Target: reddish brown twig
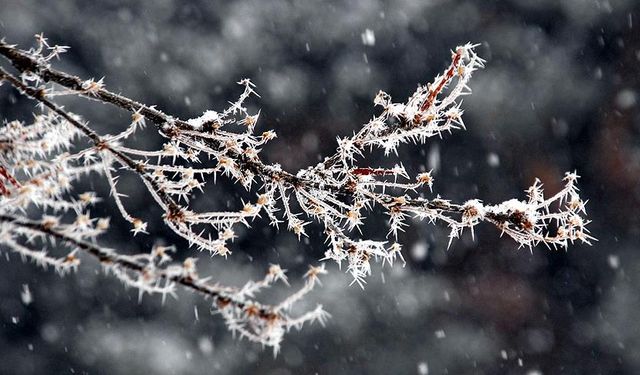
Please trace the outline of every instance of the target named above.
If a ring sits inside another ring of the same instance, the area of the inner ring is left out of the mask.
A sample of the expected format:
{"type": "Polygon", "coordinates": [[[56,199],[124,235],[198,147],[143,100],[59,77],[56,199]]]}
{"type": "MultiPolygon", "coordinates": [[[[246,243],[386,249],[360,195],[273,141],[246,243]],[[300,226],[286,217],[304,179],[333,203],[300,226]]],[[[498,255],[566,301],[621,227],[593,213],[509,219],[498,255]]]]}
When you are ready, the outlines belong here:
{"type": "Polygon", "coordinates": [[[462,55],[462,49],[458,48],[452,57],[452,62],[449,68],[436,87],[429,90],[429,94],[425,100],[420,107],[420,111],[423,112],[429,109],[433,104],[435,100],[438,95],[444,88],[447,84],[454,76],[456,72],[460,67],[460,62],[462,55]]]}
{"type": "Polygon", "coordinates": [[[397,173],[393,170],[381,168],[370,168],[366,167],[364,168],[355,168],[351,170],[351,175],[364,176],[371,175],[375,176],[394,175],[397,173]]]}
{"type": "Polygon", "coordinates": [[[20,187],[20,184],[15,178],[4,166],[0,166],[0,177],[2,177],[0,180],[0,195],[4,195],[8,196],[11,195],[11,191],[9,189],[6,185],[5,182],[9,183],[15,187],[20,187]]]}

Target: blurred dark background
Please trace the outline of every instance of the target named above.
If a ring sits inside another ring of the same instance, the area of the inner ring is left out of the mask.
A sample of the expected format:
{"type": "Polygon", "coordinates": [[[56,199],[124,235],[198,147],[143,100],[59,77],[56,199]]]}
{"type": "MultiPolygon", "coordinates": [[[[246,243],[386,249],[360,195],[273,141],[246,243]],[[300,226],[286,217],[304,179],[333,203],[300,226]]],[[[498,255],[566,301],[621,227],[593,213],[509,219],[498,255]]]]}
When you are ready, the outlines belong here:
{"type": "MultiPolygon", "coordinates": [[[[447,250],[447,228],[415,221],[402,237],[407,267],[376,268],[365,290],[349,285],[350,278],[331,264],[322,289],[313,293],[306,303],[321,302],[333,316],[325,329],[315,325],[287,335],[279,357],[249,342],[232,339],[219,317],[208,314],[208,302],[186,292],[165,303],[148,296],[138,305],[136,291],[126,290],[88,261],[78,273],[61,278],[5,253],[0,264],[0,374],[199,374],[413,374],[640,374],[640,256],[637,252],[640,228],[640,113],[638,109],[640,68],[640,3],[632,0],[590,1],[305,1],[65,1],[1,0],[0,5],[0,35],[26,48],[33,44],[33,35],[42,31],[52,42],[72,47],[55,66],[84,77],[104,77],[108,87],[184,118],[197,117],[206,109],[220,109],[239,94],[238,79],[251,77],[261,95],[251,103],[262,111],[258,130],[275,129],[279,136],[262,155],[292,171],[313,164],[335,150],[335,137],[348,135],[373,116],[372,99],[381,88],[400,101],[448,65],[451,48],[467,42],[480,43],[479,52],[488,64],[472,78],[473,95],[464,99],[466,130],[418,146],[401,148],[399,160],[413,172],[433,168],[436,180],[433,192],[460,202],[475,197],[494,203],[524,195],[523,191],[539,176],[550,194],[560,189],[564,171],[577,170],[597,243],[592,246],[575,245],[564,251],[520,249],[490,226],[481,226],[473,242],[468,233],[447,250]],[[34,301],[25,305],[20,296],[27,284],[34,301]]],[[[260,220],[241,233],[228,260],[202,258],[200,270],[225,283],[238,284],[262,274],[270,261],[289,269],[295,286],[308,263],[321,259],[324,247],[318,231],[299,244],[290,233],[276,233],[260,220]]],[[[130,241],[126,224],[114,216],[114,232],[103,243],[132,251],[146,251],[156,240],[180,245],[180,258],[194,254],[157,222],[152,224],[151,235],[130,241]]],[[[115,132],[126,127],[128,115],[87,101],[62,101],[70,110],[82,114],[101,132],[115,132]]],[[[29,119],[32,108],[6,85],[0,88],[0,113],[7,119],[29,119]]],[[[237,186],[221,183],[201,197],[202,204],[238,208],[237,186]]],[[[149,200],[131,181],[124,184],[132,211],[148,210],[149,200]]],[[[386,233],[385,219],[368,219],[366,233],[386,233]]],[[[79,188],[91,187],[106,195],[104,183],[96,179],[79,188]]],[[[158,145],[156,137],[139,137],[140,145],[158,145]]],[[[395,164],[373,154],[372,165],[395,164]]],[[[107,201],[96,212],[103,215],[113,208],[107,201]]]]}

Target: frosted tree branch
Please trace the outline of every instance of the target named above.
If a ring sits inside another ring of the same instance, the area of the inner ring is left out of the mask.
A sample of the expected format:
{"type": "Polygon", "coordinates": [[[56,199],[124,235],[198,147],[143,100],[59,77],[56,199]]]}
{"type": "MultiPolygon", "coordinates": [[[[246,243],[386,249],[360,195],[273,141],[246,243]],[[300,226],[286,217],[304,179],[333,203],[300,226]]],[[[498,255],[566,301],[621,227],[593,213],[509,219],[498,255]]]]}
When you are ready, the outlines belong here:
{"type": "Polygon", "coordinates": [[[449,66],[429,84],[421,85],[405,102],[395,103],[389,95],[380,91],[373,101],[382,110],[350,137],[339,138],[336,152],[318,164],[293,173],[283,170],[280,165],[264,163],[260,157],[262,147],[277,136],[274,131],[256,132],[260,113],[250,113],[244,102],[256,94],[252,83],[246,79],[240,81],[243,91],[237,100],[221,111],[207,110],[198,118],[183,120],[108,90],[102,80],[85,80],[53,68],[50,63],[68,48],[52,45],[40,34],[35,47],[24,51],[1,40],[0,51],[16,72],[0,67],[0,82],[6,82],[38,104],[40,111],[31,125],[12,120],[0,128],[0,239],[6,248],[43,266],[53,266],[60,274],[78,267],[78,253],[86,253],[97,259],[107,271],[142,293],[173,295],[177,284],[213,299],[214,310],[222,315],[230,329],[241,336],[278,350],[283,334],[292,327],[301,328],[305,322],[324,322],[328,315],[319,307],[298,317],[288,316],[292,306],[319,285],[318,275],[326,273],[325,265],[310,268],[303,287],[278,304],[262,305],[253,296],[278,280],[288,284],[284,270],[273,264],[264,279],[238,288],[223,287],[197,275],[194,257],[181,264],[173,263],[167,249],[156,247],[148,254],[126,255],[98,246],[97,237],[109,229],[109,218],[92,218],[88,209],[100,199],[94,192],[74,193],[75,183],[93,173],[106,179],[118,214],[131,224],[133,235],[148,233],[148,223],[131,212],[118,189],[118,179],[123,170],[135,174],[162,213],[165,225],[196,249],[225,257],[232,253],[229,244],[236,236],[234,227],[263,219],[276,226],[282,223],[300,238],[306,235],[306,228],[314,222],[323,226],[328,246],[323,259],[335,261],[353,276],[353,282],[363,286],[371,272],[371,260],[392,264],[404,260],[397,236],[408,227],[407,218],[413,217],[448,226],[450,243],[468,229],[473,237],[476,225],[488,222],[519,245],[531,248],[541,243],[554,248],[565,248],[575,241],[589,243],[593,240],[587,229],[585,203],[578,193],[576,173],[566,173],[563,190],[547,198],[538,179],[528,190],[526,200],[513,199],[497,204],[487,204],[476,198],[458,204],[443,198],[423,199],[424,193],[432,194],[434,179],[429,171],[411,177],[399,159],[394,168],[380,168],[366,163],[371,150],[382,149],[387,158],[397,157],[397,149],[406,143],[421,144],[430,138],[463,129],[461,97],[470,94],[469,79],[485,63],[475,52],[476,45],[467,44],[454,49],[449,66]],[[99,134],[82,119],[53,101],[60,95],[74,95],[130,112],[131,120],[126,129],[116,134],[99,134]],[[220,178],[226,178],[256,194],[252,201],[238,203],[232,211],[198,211],[191,203],[204,186],[220,178]],[[365,238],[359,233],[365,218],[376,206],[386,211],[390,230],[385,238],[365,238]],[[143,130],[150,123],[166,141],[159,150],[138,149],[129,138],[143,130]],[[61,258],[43,250],[55,239],[67,250],[61,258]]]}

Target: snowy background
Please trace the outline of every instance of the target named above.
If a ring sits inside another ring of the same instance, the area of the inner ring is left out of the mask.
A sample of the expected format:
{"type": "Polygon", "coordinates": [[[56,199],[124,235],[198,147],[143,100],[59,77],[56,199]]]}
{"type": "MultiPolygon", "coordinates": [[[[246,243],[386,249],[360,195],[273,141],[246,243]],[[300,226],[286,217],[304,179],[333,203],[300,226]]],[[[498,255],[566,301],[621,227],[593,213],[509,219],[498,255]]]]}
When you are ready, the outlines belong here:
{"type": "MultiPolygon", "coordinates": [[[[350,279],[331,264],[323,287],[310,296],[308,303],[321,302],[333,316],[325,330],[315,325],[287,336],[279,357],[255,345],[233,339],[218,316],[209,316],[207,302],[186,292],[162,306],[159,298],[147,297],[138,305],[136,291],[127,290],[89,264],[64,279],[4,253],[0,262],[0,374],[87,374],[316,374],[471,374],[640,373],[640,244],[640,7],[634,0],[388,1],[156,1],[150,2],[1,0],[0,5],[0,35],[26,48],[37,32],[72,48],[56,66],[84,77],[105,77],[107,87],[185,118],[198,117],[205,109],[220,109],[239,94],[238,79],[251,77],[262,97],[252,103],[263,111],[258,129],[275,129],[279,136],[262,154],[293,172],[334,151],[335,137],[348,135],[373,115],[372,99],[381,88],[400,101],[446,66],[451,48],[469,41],[482,44],[478,51],[488,65],[471,80],[473,93],[463,104],[468,129],[418,147],[401,148],[400,158],[409,169],[435,169],[434,191],[457,202],[476,197],[492,203],[519,196],[539,176],[549,191],[557,191],[564,171],[578,170],[597,245],[560,251],[518,249],[489,226],[482,226],[474,242],[468,234],[448,249],[445,228],[415,222],[403,236],[408,266],[375,270],[365,290],[349,285],[350,279]],[[27,284],[34,300],[27,306],[20,296],[27,284]]],[[[259,220],[236,241],[229,261],[202,259],[200,267],[220,281],[239,284],[261,275],[270,261],[282,264],[294,282],[324,251],[318,232],[300,244],[290,233],[275,233],[259,220]]],[[[181,245],[181,258],[193,251],[156,224],[149,235],[129,243],[126,223],[114,217],[115,232],[103,242],[144,251],[158,239],[181,245]]],[[[68,109],[85,114],[97,130],[114,132],[127,126],[127,115],[84,101],[68,101],[68,109]]],[[[0,89],[0,112],[4,118],[28,118],[30,108],[5,86],[0,89]]],[[[222,205],[236,203],[235,187],[221,184],[207,200],[222,205]]],[[[145,211],[150,202],[131,185],[129,205],[145,211]]],[[[386,233],[385,220],[367,222],[370,233],[386,233]]],[[[92,181],[92,186],[104,193],[104,182],[92,181]]]]}

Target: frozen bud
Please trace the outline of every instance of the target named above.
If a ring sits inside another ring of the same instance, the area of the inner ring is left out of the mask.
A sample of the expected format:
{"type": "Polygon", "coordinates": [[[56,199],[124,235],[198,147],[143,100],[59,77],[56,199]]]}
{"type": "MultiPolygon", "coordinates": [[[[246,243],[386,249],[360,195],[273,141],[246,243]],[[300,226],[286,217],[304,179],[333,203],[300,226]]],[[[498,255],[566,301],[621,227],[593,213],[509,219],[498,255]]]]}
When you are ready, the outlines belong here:
{"type": "Polygon", "coordinates": [[[481,201],[474,199],[475,200],[470,200],[466,202],[463,206],[463,222],[466,224],[475,224],[484,217],[485,213],[485,209],[481,201]]]}
{"type": "Polygon", "coordinates": [[[405,196],[401,196],[397,197],[394,197],[393,202],[396,205],[402,206],[407,204],[407,200],[405,196]]]}
{"type": "Polygon", "coordinates": [[[424,184],[431,188],[433,184],[433,178],[430,172],[425,172],[417,175],[416,179],[420,184],[424,184]]]}
{"type": "Polygon", "coordinates": [[[361,224],[362,224],[360,212],[355,210],[350,210],[346,212],[346,217],[350,227],[350,229],[352,229],[356,227],[361,224]]]}
{"type": "Polygon", "coordinates": [[[184,178],[189,179],[193,179],[195,175],[193,168],[185,168],[182,173],[184,177],[184,178]]]}
{"type": "Polygon", "coordinates": [[[231,254],[231,252],[224,243],[221,243],[214,246],[214,255],[216,255],[216,254],[221,256],[226,257],[231,254]]]}
{"type": "Polygon", "coordinates": [[[310,202],[309,205],[310,209],[313,214],[319,215],[325,212],[325,209],[319,204],[315,202],[310,202]]]}
{"type": "Polygon", "coordinates": [[[432,121],[436,119],[436,115],[432,113],[428,113],[430,114],[423,115],[421,119],[421,122],[427,122],[427,123],[432,121]]]}
{"type": "Polygon", "coordinates": [[[90,203],[91,199],[92,198],[90,193],[88,192],[84,192],[86,193],[79,194],[79,198],[81,202],[86,203],[90,203]]]}
{"type": "Polygon", "coordinates": [[[76,256],[74,252],[72,252],[66,256],[63,262],[63,265],[67,267],[77,267],[80,263],[80,259],[76,256]]]}
{"type": "Polygon", "coordinates": [[[97,229],[103,231],[109,229],[110,223],[110,219],[108,218],[101,218],[97,221],[96,228],[97,229]]]}
{"type": "Polygon", "coordinates": [[[236,140],[230,139],[225,142],[225,147],[228,149],[234,150],[238,150],[239,146],[238,142],[236,140]]]}
{"type": "Polygon", "coordinates": [[[567,236],[567,232],[565,228],[561,226],[559,227],[558,227],[556,235],[557,238],[562,239],[566,237],[567,236]]]}
{"type": "Polygon", "coordinates": [[[71,187],[70,182],[67,176],[63,175],[60,175],[58,178],[58,183],[60,187],[61,188],[65,190],[69,189],[71,187]]]}
{"type": "Polygon", "coordinates": [[[88,214],[81,214],[77,216],[75,221],[74,224],[80,227],[86,228],[86,227],[90,226],[91,222],[91,220],[88,214]]]}
{"type": "Polygon", "coordinates": [[[45,216],[42,221],[41,223],[43,227],[47,229],[51,229],[55,227],[59,224],[59,220],[57,217],[49,216],[45,216]]]}
{"type": "Polygon", "coordinates": [[[583,226],[584,223],[583,218],[577,215],[571,215],[568,220],[568,222],[571,226],[575,227],[579,227],[579,228],[583,226]]]}
{"type": "Polygon", "coordinates": [[[53,196],[58,192],[58,188],[54,186],[50,186],[45,189],[45,190],[48,195],[53,196]]]}
{"type": "Polygon", "coordinates": [[[388,252],[388,257],[384,259],[387,261],[392,265],[396,258],[397,257],[399,257],[403,264],[403,266],[406,265],[406,262],[402,255],[402,247],[399,243],[395,242],[389,247],[388,252]]]}
{"type": "Polygon", "coordinates": [[[244,309],[244,313],[248,316],[246,317],[252,318],[260,316],[260,312],[261,310],[259,306],[255,304],[252,303],[247,305],[244,309]]]}
{"type": "Polygon", "coordinates": [[[151,284],[156,278],[156,277],[152,269],[148,268],[146,268],[141,272],[143,273],[139,276],[139,280],[146,284],[151,284]]]}
{"type": "Polygon", "coordinates": [[[395,165],[393,169],[391,171],[394,175],[403,176],[403,177],[408,178],[408,175],[404,166],[400,165],[395,165]]]}
{"type": "Polygon", "coordinates": [[[284,283],[288,285],[288,281],[286,276],[285,274],[286,270],[282,269],[279,265],[275,264],[271,264],[268,271],[267,275],[272,279],[270,280],[280,280],[284,282],[284,283]]]}
{"type": "Polygon", "coordinates": [[[585,212],[585,202],[581,200],[579,196],[577,194],[573,193],[572,192],[568,205],[571,210],[576,211],[580,211],[585,212]]]}
{"type": "Polygon", "coordinates": [[[188,159],[193,161],[196,157],[197,159],[198,152],[191,148],[187,150],[185,154],[188,159]]]}
{"type": "Polygon", "coordinates": [[[381,90],[378,93],[374,99],[374,104],[380,106],[387,108],[386,107],[391,103],[391,99],[390,95],[385,92],[381,90]]]}
{"type": "Polygon", "coordinates": [[[132,114],[132,123],[135,124],[143,123],[144,120],[144,116],[139,112],[137,111],[132,114]]]}
{"type": "Polygon", "coordinates": [[[147,227],[147,223],[137,218],[134,218],[131,222],[133,226],[133,229],[131,230],[134,234],[135,235],[139,233],[147,233],[146,231],[147,227]]]}
{"type": "Polygon", "coordinates": [[[250,203],[248,203],[243,206],[242,213],[246,215],[252,216],[257,214],[259,210],[256,206],[250,203]]]}
{"type": "Polygon", "coordinates": [[[582,230],[579,229],[575,231],[575,238],[576,238],[588,244],[591,244],[592,237],[588,235],[582,230]]]}
{"type": "Polygon", "coordinates": [[[218,160],[218,166],[226,168],[231,167],[233,164],[233,160],[227,157],[220,157],[218,160]]]}
{"type": "Polygon", "coordinates": [[[248,158],[253,159],[257,158],[258,154],[258,152],[255,148],[251,147],[247,147],[247,148],[243,150],[243,154],[247,156],[248,158]]]}
{"type": "Polygon", "coordinates": [[[455,107],[453,107],[446,112],[446,115],[448,118],[456,120],[461,118],[461,110],[455,107]]]}
{"type": "Polygon", "coordinates": [[[565,172],[565,177],[562,179],[570,183],[574,182],[581,176],[579,176],[574,172],[567,172],[566,174],[565,172]]]}
{"type": "Polygon", "coordinates": [[[20,187],[19,192],[21,195],[28,195],[32,193],[34,189],[33,188],[32,186],[28,185],[22,185],[24,186],[20,187]]]}
{"type": "Polygon", "coordinates": [[[257,115],[250,116],[246,116],[241,122],[241,124],[245,125],[247,128],[252,129],[256,125],[259,115],[260,114],[255,114],[257,115]]]}
{"type": "Polygon", "coordinates": [[[101,90],[104,86],[104,81],[103,83],[104,78],[99,79],[101,80],[96,81],[92,79],[84,81],[82,85],[83,90],[90,94],[94,94],[101,90]]]}
{"type": "Polygon", "coordinates": [[[385,123],[383,121],[376,119],[370,121],[367,125],[371,130],[373,133],[377,133],[382,131],[387,128],[386,127],[385,123]]]}
{"type": "Polygon", "coordinates": [[[304,228],[305,227],[301,224],[303,223],[297,223],[292,226],[294,233],[300,237],[302,235],[306,235],[304,228]]]}
{"type": "Polygon", "coordinates": [[[405,116],[407,109],[405,105],[403,104],[389,104],[385,109],[391,117],[399,118],[405,116]]]}
{"type": "Polygon", "coordinates": [[[195,276],[196,272],[196,267],[195,262],[196,264],[197,259],[191,257],[184,259],[183,265],[183,269],[186,274],[191,277],[195,276]]]}
{"type": "Polygon", "coordinates": [[[544,201],[544,197],[542,187],[542,185],[538,179],[536,179],[535,183],[529,188],[527,192],[529,196],[531,202],[536,202],[536,203],[544,201]]]}
{"type": "Polygon", "coordinates": [[[96,203],[98,200],[94,192],[86,192],[79,195],[79,198],[82,203],[87,204],[87,205],[96,203]]]}
{"type": "Polygon", "coordinates": [[[192,180],[188,180],[187,185],[188,190],[191,190],[195,188],[199,188],[203,185],[195,179],[190,179],[192,180]]]}
{"type": "Polygon", "coordinates": [[[233,240],[236,236],[235,237],[235,232],[230,228],[226,228],[220,235],[220,239],[224,241],[233,240]]]}
{"type": "Polygon", "coordinates": [[[350,220],[356,220],[360,218],[360,216],[359,212],[354,210],[351,210],[347,212],[346,217],[350,220]]]}
{"type": "Polygon", "coordinates": [[[255,87],[255,86],[251,81],[249,78],[244,78],[237,82],[238,85],[242,85],[248,87],[248,88],[255,87]]]}
{"type": "Polygon", "coordinates": [[[257,204],[258,206],[262,206],[267,205],[270,201],[269,197],[265,194],[262,194],[258,196],[257,204]]]}
{"type": "Polygon", "coordinates": [[[163,146],[163,151],[166,156],[177,156],[179,152],[178,153],[178,148],[172,143],[165,143],[163,146]]]}
{"type": "Polygon", "coordinates": [[[152,249],[152,253],[154,257],[161,257],[165,256],[166,252],[166,247],[162,246],[156,246],[152,249]]]}
{"type": "Polygon", "coordinates": [[[322,274],[326,274],[327,272],[323,263],[321,266],[309,266],[309,267],[308,271],[304,274],[304,277],[308,279],[309,281],[313,282],[317,281],[318,277],[322,274]]]}
{"type": "Polygon", "coordinates": [[[261,137],[264,142],[269,141],[277,137],[276,133],[274,131],[270,130],[262,133],[261,137]]]}
{"type": "Polygon", "coordinates": [[[308,223],[306,223],[298,219],[294,218],[290,220],[289,226],[292,231],[300,238],[302,236],[307,236],[307,235],[304,228],[308,223]]]}

